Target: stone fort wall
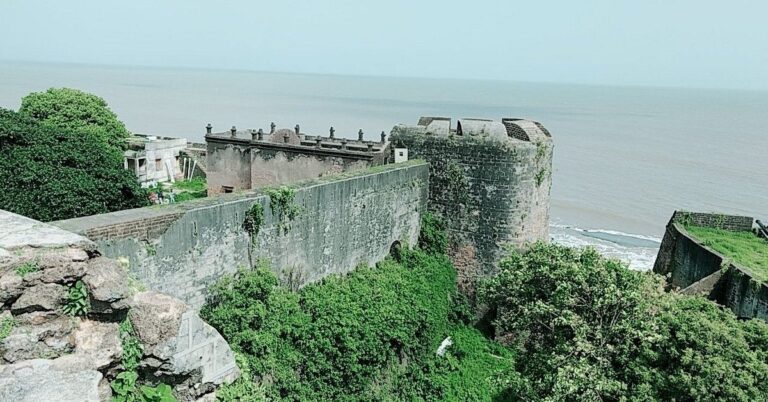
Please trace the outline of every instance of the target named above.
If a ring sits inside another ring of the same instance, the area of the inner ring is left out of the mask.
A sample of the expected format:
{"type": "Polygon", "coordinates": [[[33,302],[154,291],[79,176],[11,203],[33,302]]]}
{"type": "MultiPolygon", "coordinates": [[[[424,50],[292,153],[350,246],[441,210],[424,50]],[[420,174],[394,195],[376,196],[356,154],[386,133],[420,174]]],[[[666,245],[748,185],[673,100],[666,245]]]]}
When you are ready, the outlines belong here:
{"type": "Polygon", "coordinates": [[[477,277],[492,273],[506,246],[520,247],[539,240],[547,241],[550,203],[552,154],[553,144],[548,132],[542,131],[537,123],[524,120],[514,120],[514,128],[524,133],[526,139],[521,139],[501,123],[484,120],[459,120],[454,131],[448,118],[423,118],[418,126],[399,125],[393,128],[389,139],[395,149],[406,147],[410,157],[424,159],[431,163],[429,210],[442,216],[446,221],[452,246],[449,252],[458,271],[462,286],[467,290],[477,277]]]}
{"type": "Polygon", "coordinates": [[[751,231],[754,221],[753,217],[676,211],[667,226],[660,250],[653,271],[658,274],[669,275],[668,280],[670,287],[680,289],[682,293],[703,295],[729,308],[738,316],[744,318],[759,318],[768,320],[768,285],[757,279],[747,268],[733,262],[705,245],[686,231],[683,225],[690,224],[697,226],[718,228],[735,231],[751,231]]]}
{"type": "Polygon", "coordinates": [[[360,264],[374,264],[387,256],[394,242],[416,243],[420,227],[420,217],[426,206],[428,195],[429,169],[425,162],[411,161],[406,163],[374,167],[367,170],[295,184],[294,205],[299,208],[298,216],[287,225],[281,224],[277,211],[272,210],[270,197],[259,191],[227,195],[175,204],[143,208],[54,222],[56,226],[86,236],[96,243],[100,252],[107,257],[128,259],[133,273],[147,288],[174,296],[197,308],[203,304],[207,287],[224,274],[234,272],[240,267],[254,266],[261,259],[268,260],[284,284],[294,288],[332,274],[348,272],[360,264]],[[253,241],[243,227],[246,212],[255,204],[263,205],[264,219],[258,234],[253,241]]]}

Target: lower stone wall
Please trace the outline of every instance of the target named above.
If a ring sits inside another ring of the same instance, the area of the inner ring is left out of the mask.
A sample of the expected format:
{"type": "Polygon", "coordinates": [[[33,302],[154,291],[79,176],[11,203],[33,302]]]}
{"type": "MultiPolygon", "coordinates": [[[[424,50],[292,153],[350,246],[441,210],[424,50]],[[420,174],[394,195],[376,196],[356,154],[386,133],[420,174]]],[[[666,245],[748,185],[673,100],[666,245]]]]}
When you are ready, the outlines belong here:
{"type": "Polygon", "coordinates": [[[150,289],[174,296],[197,308],[203,304],[207,288],[221,276],[255,264],[261,259],[270,261],[272,268],[287,286],[297,287],[335,273],[345,273],[361,264],[374,264],[387,256],[393,242],[414,243],[418,240],[421,213],[425,210],[428,196],[429,167],[425,162],[411,161],[401,164],[381,166],[366,170],[295,185],[295,199],[293,203],[299,210],[298,216],[287,224],[280,224],[278,211],[273,211],[269,197],[263,192],[232,194],[169,205],[151,207],[55,222],[61,228],[88,236],[94,241],[103,255],[115,258],[126,257],[135,276],[150,289]],[[263,205],[264,219],[258,234],[253,241],[243,227],[246,212],[255,204],[263,205]]]}
{"type": "Polygon", "coordinates": [[[739,317],[768,319],[768,285],[756,279],[748,269],[729,261],[719,253],[706,246],[686,231],[682,224],[692,224],[698,226],[718,228],[737,231],[751,231],[754,219],[750,217],[686,212],[676,211],[669,223],[653,271],[663,275],[669,275],[668,282],[671,287],[683,289],[684,294],[701,294],[729,308],[739,317]]]}

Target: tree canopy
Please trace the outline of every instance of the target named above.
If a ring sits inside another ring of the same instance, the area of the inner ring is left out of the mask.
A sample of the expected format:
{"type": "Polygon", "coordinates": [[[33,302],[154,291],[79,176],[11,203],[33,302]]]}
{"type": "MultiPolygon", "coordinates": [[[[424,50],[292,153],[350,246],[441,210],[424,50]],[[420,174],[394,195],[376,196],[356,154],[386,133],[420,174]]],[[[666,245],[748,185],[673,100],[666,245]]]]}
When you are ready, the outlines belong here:
{"type": "Polygon", "coordinates": [[[112,147],[119,149],[125,149],[125,139],[129,137],[130,133],[114,112],[110,110],[106,101],[101,97],[75,89],[65,88],[51,88],[46,91],[31,93],[23,98],[19,112],[27,115],[37,120],[55,125],[83,135],[88,135],[96,137],[104,141],[112,147]]]}
{"type": "Polygon", "coordinates": [[[57,126],[48,121],[39,121],[33,118],[29,114],[0,109],[0,148],[3,154],[0,160],[0,180],[3,190],[0,194],[0,208],[39,220],[49,221],[95,214],[148,205],[146,193],[140,186],[133,172],[123,169],[121,152],[95,136],[85,135],[71,128],[57,126]]]}
{"type": "Polygon", "coordinates": [[[602,257],[593,249],[573,249],[561,246],[538,243],[525,253],[513,252],[501,262],[500,273],[485,284],[480,294],[496,311],[496,338],[518,353],[517,368],[526,382],[516,382],[507,392],[523,399],[542,400],[675,400],[679,401],[734,400],[766,400],[768,394],[767,325],[760,320],[740,321],[729,311],[703,298],[663,293],[660,276],[631,270],[623,263],[602,257]]]}

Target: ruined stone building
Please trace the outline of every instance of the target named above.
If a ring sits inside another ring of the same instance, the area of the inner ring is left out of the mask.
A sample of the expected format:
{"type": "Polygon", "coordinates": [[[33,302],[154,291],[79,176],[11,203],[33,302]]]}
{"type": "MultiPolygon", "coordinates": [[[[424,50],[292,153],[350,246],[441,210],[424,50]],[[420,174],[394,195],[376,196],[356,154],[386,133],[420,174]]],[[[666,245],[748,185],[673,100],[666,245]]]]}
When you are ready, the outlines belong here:
{"type": "Polygon", "coordinates": [[[181,155],[187,146],[187,140],[183,138],[176,138],[152,136],[136,134],[128,140],[128,149],[124,153],[124,168],[135,172],[140,183],[144,186],[150,185],[160,182],[171,182],[182,178],[182,165],[180,161],[181,155]]]}
{"type": "Polygon", "coordinates": [[[262,130],[237,130],[234,126],[227,132],[212,133],[212,128],[209,124],[205,138],[207,145],[207,178],[209,195],[289,183],[386,163],[389,156],[389,144],[383,131],[379,142],[364,141],[362,129],[358,134],[357,140],[336,137],[333,127],[327,137],[301,134],[299,124],[293,129],[276,129],[273,122],[270,132],[266,133],[262,130]]]}

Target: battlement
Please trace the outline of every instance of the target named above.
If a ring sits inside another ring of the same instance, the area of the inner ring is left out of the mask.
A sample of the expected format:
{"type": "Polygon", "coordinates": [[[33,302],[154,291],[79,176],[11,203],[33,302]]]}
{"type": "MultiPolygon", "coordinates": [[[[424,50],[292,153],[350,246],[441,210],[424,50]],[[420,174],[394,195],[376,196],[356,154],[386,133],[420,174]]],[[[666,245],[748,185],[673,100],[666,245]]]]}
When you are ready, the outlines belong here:
{"type": "Polygon", "coordinates": [[[456,119],[456,126],[452,126],[452,119],[448,117],[441,117],[421,116],[416,126],[399,125],[400,129],[428,135],[445,136],[458,136],[493,139],[503,141],[508,140],[512,141],[517,140],[529,142],[537,142],[551,139],[551,134],[543,125],[535,121],[519,118],[502,118],[500,122],[489,119],[469,118],[456,119]]]}
{"type": "Polygon", "coordinates": [[[301,132],[298,124],[292,129],[283,128],[278,130],[273,122],[270,131],[266,132],[262,129],[254,129],[238,130],[234,125],[226,132],[213,132],[210,123],[206,128],[207,132],[205,136],[206,142],[228,143],[270,149],[292,149],[298,152],[314,153],[318,151],[344,154],[365,159],[373,157],[369,154],[375,154],[384,152],[388,145],[387,136],[382,130],[380,142],[363,140],[364,134],[362,130],[357,131],[357,139],[352,139],[336,136],[335,129],[331,126],[328,136],[314,135],[309,135],[301,132]]]}
{"type": "Polygon", "coordinates": [[[271,123],[269,132],[259,129],[238,130],[234,125],[228,131],[214,133],[209,123],[206,128],[206,134],[209,193],[230,192],[255,188],[267,185],[277,185],[383,164],[388,161],[390,154],[389,142],[385,133],[381,132],[379,141],[366,141],[362,130],[357,131],[357,139],[338,137],[334,128],[330,127],[328,136],[302,134],[299,124],[292,129],[278,129],[275,123],[271,123]]]}

